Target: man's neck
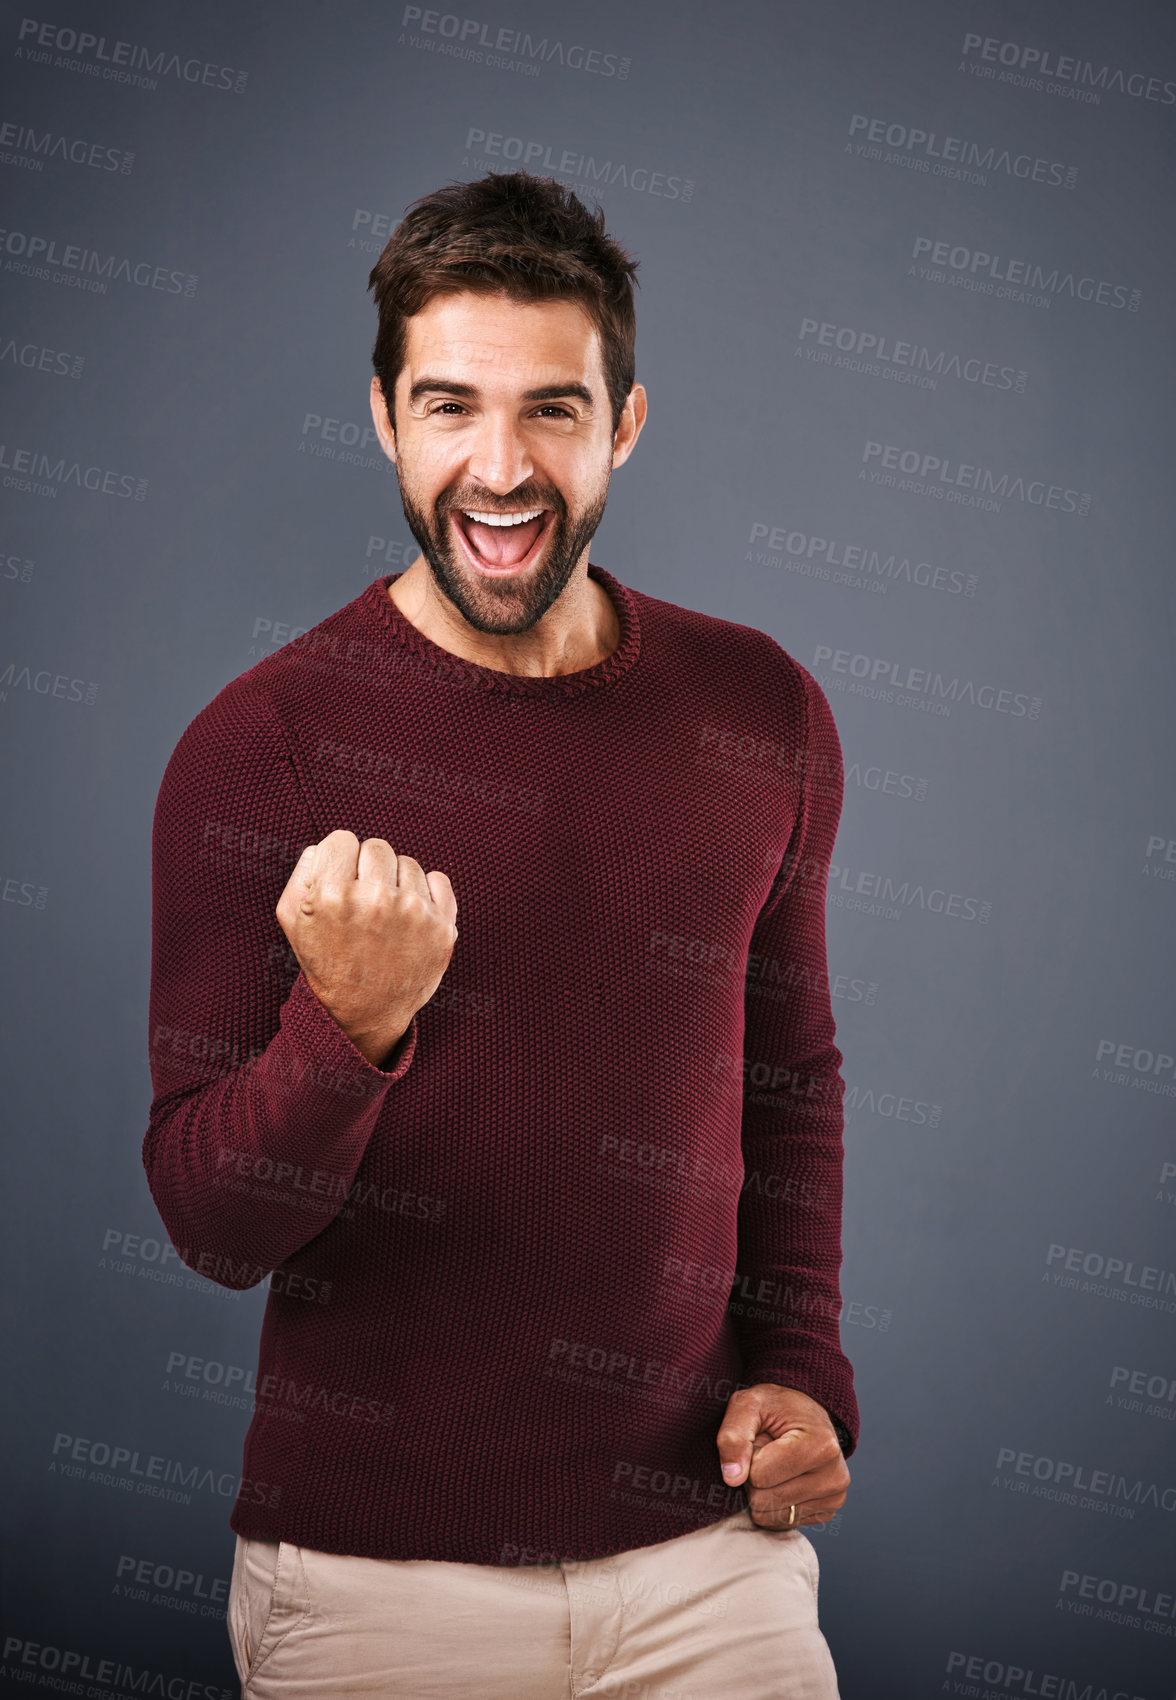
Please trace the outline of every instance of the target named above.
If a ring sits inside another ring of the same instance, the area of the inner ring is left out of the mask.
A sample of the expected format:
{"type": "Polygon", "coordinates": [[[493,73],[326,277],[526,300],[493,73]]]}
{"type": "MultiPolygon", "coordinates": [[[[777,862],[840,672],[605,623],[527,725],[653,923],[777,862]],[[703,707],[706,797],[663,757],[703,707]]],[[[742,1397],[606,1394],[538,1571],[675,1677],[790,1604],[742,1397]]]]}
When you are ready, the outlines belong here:
{"type": "Polygon", "coordinates": [[[618,612],[601,584],[584,573],[573,578],[539,625],[526,633],[499,636],[483,633],[470,626],[439,592],[427,563],[421,557],[387,589],[389,596],[405,619],[427,638],[450,653],[480,665],[519,676],[552,677],[588,669],[612,654],[620,643],[621,628],[618,612]]]}

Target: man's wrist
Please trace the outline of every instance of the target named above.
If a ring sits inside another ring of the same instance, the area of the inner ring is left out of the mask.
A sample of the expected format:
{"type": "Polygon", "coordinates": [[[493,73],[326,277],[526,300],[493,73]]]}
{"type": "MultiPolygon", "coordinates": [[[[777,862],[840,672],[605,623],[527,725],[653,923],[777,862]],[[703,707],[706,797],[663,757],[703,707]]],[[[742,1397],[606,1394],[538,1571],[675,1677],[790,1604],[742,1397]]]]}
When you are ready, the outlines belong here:
{"type": "Polygon", "coordinates": [[[778,1387],[783,1386],[790,1392],[798,1394],[818,1410],[822,1412],[833,1427],[843,1456],[848,1456],[853,1449],[854,1443],[852,1434],[843,1422],[825,1405],[804,1390],[782,1382],[772,1382],[771,1385],[778,1387]]]}
{"type": "Polygon", "coordinates": [[[378,1054],[369,1058],[377,1067],[386,1072],[392,1070],[399,1061],[403,1053],[404,1046],[408,1038],[412,1023],[410,1018],[409,1022],[392,1043],[385,1048],[382,1054],[378,1054]]]}

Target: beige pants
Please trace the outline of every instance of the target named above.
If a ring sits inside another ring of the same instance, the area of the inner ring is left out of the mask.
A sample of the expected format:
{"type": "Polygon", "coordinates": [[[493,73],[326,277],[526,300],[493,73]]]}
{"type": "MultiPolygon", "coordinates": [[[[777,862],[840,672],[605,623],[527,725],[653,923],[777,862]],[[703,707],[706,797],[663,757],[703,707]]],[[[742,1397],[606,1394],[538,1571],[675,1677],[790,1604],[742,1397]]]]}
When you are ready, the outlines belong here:
{"type": "Polygon", "coordinates": [[[229,1633],[245,1700],[336,1700],[341,1694],[395,1697],[399,1700],[751,1700],[838,1700],[835,1670],[817,1619],[818,1562],[805,1534],[759,1528],[744,1509],[723,1520],[656,1544],[595,1560],[521,1567],[424,1560],[382,1560],[328,1554],[296,1545],[238,1538],[228,1605],[229,1633]]]}

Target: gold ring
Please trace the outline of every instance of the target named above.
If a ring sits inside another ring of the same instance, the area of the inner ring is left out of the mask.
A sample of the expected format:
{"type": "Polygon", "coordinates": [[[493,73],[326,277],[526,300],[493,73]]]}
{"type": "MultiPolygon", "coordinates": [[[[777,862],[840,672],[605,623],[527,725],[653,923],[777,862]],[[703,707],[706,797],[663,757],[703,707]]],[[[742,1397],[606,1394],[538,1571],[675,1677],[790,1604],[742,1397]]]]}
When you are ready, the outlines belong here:
{"type": "Polygon", "coordinates": [[[786,1526],[789,1530],[795,1526],[796,1520],[797,1506],[794,1504],[790,1506],[790,1513],[788,1522],[786,1526]]]}

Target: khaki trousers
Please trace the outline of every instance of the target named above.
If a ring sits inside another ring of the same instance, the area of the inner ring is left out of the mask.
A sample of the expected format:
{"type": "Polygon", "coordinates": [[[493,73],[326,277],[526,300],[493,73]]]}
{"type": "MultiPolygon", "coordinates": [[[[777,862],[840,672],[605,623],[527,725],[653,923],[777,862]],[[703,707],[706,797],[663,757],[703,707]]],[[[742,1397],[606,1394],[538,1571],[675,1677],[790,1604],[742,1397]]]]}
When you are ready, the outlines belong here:
{"type": "Polygon", "coordinates": [[[393,1696],[398,1700],[734,1700],[838,1700],[837,1676],[817,1618],[818,1561],[804,1532],[760,1529],[745,1508],[730,1517],[662,1542],[604,1558],[539,1566],[498,1566],[428,1560],[385,1560],[329,1554],[295,1545],[237,1538],[228,1609],[229,1633],[245,1700],[334,1700],[341,1695],[393,1696]]]}

